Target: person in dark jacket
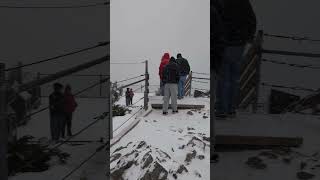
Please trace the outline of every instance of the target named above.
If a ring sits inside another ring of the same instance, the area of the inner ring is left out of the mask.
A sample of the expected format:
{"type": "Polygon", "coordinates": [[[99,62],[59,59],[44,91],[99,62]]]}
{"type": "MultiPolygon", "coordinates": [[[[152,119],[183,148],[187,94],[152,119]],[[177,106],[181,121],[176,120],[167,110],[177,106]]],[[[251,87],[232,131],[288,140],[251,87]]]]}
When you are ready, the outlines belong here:
{"type": "Polygon", "coordinates": [[[249,0],[223,0],[220,12],[223,25],[223,31],[224,47],[221,59],[221,64],[218,69],[217,76],[216,99],[215,105],[216,111],[216,118],[223,119],[227,117],[235,117],[236,112],[240,90],[239,86],[240,76],[240,68],[243,61],[243,55],[245,46],[253,41],[256,29],[256,18],[249,0]]]}
{"type": "Polygon", "coordinates": [[[69,86],[68,84],[65,88],[64,96],[65,100],[65,105],[64,107],[66,115],[66,118],[63,125],[62,133],[62,137],[63,139],[65,135],[65,131],[67,128],[67,134],[68,136],[72,136],[72,130],[71,132],[72,126],[72,121],[73,113],[78,105],[76,101],[75,100],[74,96],[72,93],[70,84],[69,86]]]}
{"type": "Polygon", "coordinates": [[[49,97],[49,101],[50,119],[50,123],[51,137],[54,142],[58,141],[60,139],[61,131],[62,127],[63,129],[63,123],[65,118],[64,103],[64,96],[62,92],[63,86],[63,85],[59,83],[56,83],[52,86],[54,87],[54,91],[49,97]]]}
{"type": "Polygon", "coordinates": [[[186,78],[190,71],[190,66],[188,62],[185,58],[182,57],[181,53],[178,53],[177,55],[177,59],[176,61],[178,65],[179,71],[179,75],[180,77],[178,87],[178,99],[182,99],[184,96],[184,89],[186,78]]]}
{"type": "Polygon", "coordinates": [[[166,115],[168,114],[168,108],[170,99],[171,97],[171,105],[173,113],[177,113],[178,112],[177,105],[177,98],[179,77],[179,70],[178,66],[174,57],[171,57],[169,62],[165,67],[163,73],[164,90],[164,95],[163,110],[163,114],[166,115]]]}
{"type": "Polygon", "coordinates": [[[126,106],[129,106],[130,104],[130,91],[128,87],[125,93],[126,102],[126,106]]]}
{"type": "Polygon", "coordinates": [[[164,55],[162,57],[161,62],[159,66],[159,70],[160,84],[160,90],[161,96],[164,96],[164,90],[163,75],[163,71],[164,67],[169,63],[170,56],[169,53],[164,53],[164,55]]]}
{"type": "Polygon", "coordinates": [[[130,105],[132,105],[134,94],[133,90],[131,88],[129,92],[130,96],[130,105]]]}

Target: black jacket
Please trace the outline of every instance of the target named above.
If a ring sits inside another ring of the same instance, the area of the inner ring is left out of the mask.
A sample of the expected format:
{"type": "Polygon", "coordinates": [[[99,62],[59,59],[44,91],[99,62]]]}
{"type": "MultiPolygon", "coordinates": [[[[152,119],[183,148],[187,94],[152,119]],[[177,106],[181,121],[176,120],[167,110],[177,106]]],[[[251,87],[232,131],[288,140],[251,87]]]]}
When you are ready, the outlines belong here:
{"type": "Polygon", "coordinates": [[[224,26],[224,33],[225,41],[226,45],[243,45],[247,43],[249,41],[253,40],[256,30],[257,23],[255,14],[249,1],[250,0],[223,0],[222,8],[221,13],[222,11],[222,19],[224,26]]]}
{"type": "Polygon", "coordinates": [[[176,59],[178,66],[180,75],[184,76],[189,74],[190,70],[190,66],[188,62],[185,58],[177,58],[177,61],[176,59]]]}
{"type": "Polygon", "coordinates": [[[222,10],[220,5],[219,4],[217,0],[213,1],[213,5],[210,12],[213,19],[211,23],[212,34],[211,37],[211,43],[213,47],[211,49],[211,55],[213,55],[213,57],[211,57],[211,61],[210,65],[212,70],[215,71],[217,71],[221,65],[223,52],[225,47],[224,38],[224,28],[222,20],[221,11],[222,10]]]}
{"type": "Polygon", "coordinates": [[[54,92],[49,96],[49,101],[50,113],[51,115],[58,114],[63,114],[65,113],[64,108],[64,102],[65,104],[64,95],[62,93],[54,92]]]}
{"type": "Polygon", "coordinates": [[[176,83],[176,85],[179,81],[180,76],[179,75],[179,69],[177,63],[173,62],[175,61],[171,61],[164,67],[163,76],[163,82],[166,83],[176,83]]]}

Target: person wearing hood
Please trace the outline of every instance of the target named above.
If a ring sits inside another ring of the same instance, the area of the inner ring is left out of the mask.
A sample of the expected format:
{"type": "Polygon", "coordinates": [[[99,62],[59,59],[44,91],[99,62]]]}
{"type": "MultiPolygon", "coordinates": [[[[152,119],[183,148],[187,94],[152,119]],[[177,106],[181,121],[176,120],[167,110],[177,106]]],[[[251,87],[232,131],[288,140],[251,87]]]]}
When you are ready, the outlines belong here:
{"type": "Polygon", "coordinates": [[[216,100],[215,105],[216,110],[215,117],[221,119],[225,119],[228,117],[235,117],[239,99],[240,91],[240,69],[242,64],[245,60],[243,55],[248,44],[252,44],[256,30],[256,17],[249,0],[223,0],[219,9],[223,26],[223,45],[224,43],[223,51],[221,55],[221,62],[219,65],[217,72],[216,100]]]}
{"type": "Polygon", "coordinates": [[[73,94],[72,93],[70,84],[69,86],[68,84],[65,88],[64,96],[65,100],[65,110],[66,116],[65,120],[63,124],[62,134],[62,138],[64,138],[65,134],[65,130],[67,129],[67,134],[68,136],[72,136],[72,120],[73,114],[76,109],[78,105],[73,94]]]}
{"type": "Polygon", "coordinates": [[[162,57],[161,62],[159,68],[160,85],[160,91],[162,96],[164,96],[164,89],[163,76],[163,72],[164,68],[169,62],[170,57],[169,53],[164,53],[164,55],[162,57]]]}
{"type": "Polygon", "coordinates": [[[168,114],[168,110],[170,98],[171,98],[171,105],[173,114],[178,112],[177,103],[178,84],[180,76],[179,75],[179,70],[178,66],[174,57],[171,57],[169,62],[165,67],[163,71],[164,94],[164,96],[163,101],[164,99],[163,106],[163,115],[167,115],[168,114]]]}
{"type": "Polygon", "coordinates": [[[178,99],[183,99],[183,98],[185,94],[184,88],[187,75],[189,75],[190,71],[190,66],[187,59],[183,58],[180,52],[179,54],[178,52],[176,61],[177,63],[179,68],[179,72],[180,78],[178,86],[178,99]]]}

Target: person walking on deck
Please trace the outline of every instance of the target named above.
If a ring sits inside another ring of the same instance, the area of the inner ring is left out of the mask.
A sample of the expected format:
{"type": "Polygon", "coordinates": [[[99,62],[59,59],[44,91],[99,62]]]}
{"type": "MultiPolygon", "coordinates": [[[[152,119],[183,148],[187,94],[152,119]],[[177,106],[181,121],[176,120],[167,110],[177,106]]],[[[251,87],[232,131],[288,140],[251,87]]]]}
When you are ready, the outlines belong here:
{"type": "Polygon", "coordinates": [[[62,134],[62,138],[64,138],[65,132],[65,130],[67,130],[67,134],[68,136],[72,136],[72,120],[73,114],[78,105],[76,101],[75,100],[74,96],[72,93],[70,84],[69,86],[68,84],[65,88],[64,96],[65,100],[65,105],[64,110],[65,108],[66,117],[63,125],[62,134]]]}
{"type": "Polygon", "coordinates": [[[125,93],[126,102],[126,106],[129,106],[130,104],[130,91],[128,87],[125,93]]]}
{"type": "Polygon", "coordinates": [[[165,67],[163,73],[164,90],[163,114],[166,115],[168,114],[168,110],[169,104],[170,98],[171,100],[171,105],[173,114],[178,112],[177,103],[178,81],[179,83],[179,70],[178,66],[174,57],[171,57],[169,62],[165,67]]]}
{"type": "Polygon", "coordinates": [[[132,105],[134,94],[133,90],[131,88],[129,92],[130,96],[130,103],[128,104],[132,105]]]}
{"type": "Polygon", "coordinates": [[[239,99],[240,87],[239,88],[240,80],[240,68],[243,61],[243,54],[245,50],[246,45],[253,41],[256,29],[256,18],[249,0],[222,0],[222,6],[220,12],[223,25],[223,38],[224,48],[221,59],[221,63],[219,66],[217,74],[216,100],[215,105],[216,112],[215,113],[216,118],[223,119],[227,117],[233,117],[236,115],[236,111],[239,99]]]}
{"type": "Polygon", "coordinates": [[[170,57],[169,53],[164,53],[164,55],[162,57],[161,62],[159,68],[160,85],[160,92],[161,96],[164,96],[164,90],[163,75],[163,70],[165,66],[169,63],[170,57]]]}
{"type": "Polygon", "coordinates": [[[182,57],[181,53],[177,54],[177,62],[179,69],[179,73],[180,77],[178,87],[178,99],[182,99],[183,98],[185,94],[185,90],[184,90],[186,78],[190,71],[190,66],[188,62],[185,58],[182,57]]]}
{"type": "Polygon", "coordinates": [[[62,84],[58,83],[54,83],[53,88],[54,88],[54,92],[49,96],[49,106],[50,120],[50,124],[51,138],[53,142],[57,142],[60,138],[61,132],[62,127],[63,129],[63,123],[65,120],[64,101],[64,96],[62,92],[63,86],[62,84]]]}

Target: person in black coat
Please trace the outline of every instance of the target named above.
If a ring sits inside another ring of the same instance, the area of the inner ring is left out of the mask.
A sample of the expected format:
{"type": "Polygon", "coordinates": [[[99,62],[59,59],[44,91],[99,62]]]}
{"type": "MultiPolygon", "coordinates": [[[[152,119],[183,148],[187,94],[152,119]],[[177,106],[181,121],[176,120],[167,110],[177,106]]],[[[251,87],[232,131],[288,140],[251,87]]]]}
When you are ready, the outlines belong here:
{"type": "Polygon", "coordinates": [[[56,83],[52,86],[54,87],[54,92],[49,96],[49,100],[50,120],[51,139],[55,142],[59,140],[61,135],[62,135],[63,125],[64,119],[65,121],[64,100],[64,94],[62,93],[63,85],[59,83],[56,83]]]}
{"type": "Polygon", "coordinates": [[[177,62],[179,70],[179,75],[180,77],[178,87],[178,99],[182,99],[183,98],[185,93],[184,88],[187,75],[189,75],[190,70],[190,66],[188,60],[182,57],[181,53],[178,53],[177,56],[176,62],[177,62]]]}
{"type": "Polygon", "coordinates": [[[165,84],[164,87],[164,98],[163,107],[163,113],[165,116],[168,112],[169,102],[171,97],[171,105],[173,113],[177,113],[178,112],[177,103],[178,83],[180,78],[179,73],[180,75],[178,66],[174,57],[171,57],[169,62],[165,67],[163,73],[163,83],[165,84]]]}
{"type": "Polygon", "coordinates": [[[215,13],[219,15],[221,21],[220,24],[221,31],[219,35],[221,39],[220,44],[216,45],[213,42],[213,46],[219,49],[219,45],[224,48],[217,53],[218,59],[218,67],[216,67],[217,76],[216,95],[215,105],[216,113],[217,118],[235,117],[240,90],[239,86],[240,76],[240,68],[243,61],[244,61],[243,56],[245,46],[253,41],[256,30],[256,18],[249,0],[213,0],[217,3],[215,13]]]}

